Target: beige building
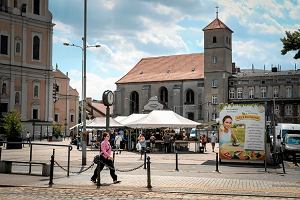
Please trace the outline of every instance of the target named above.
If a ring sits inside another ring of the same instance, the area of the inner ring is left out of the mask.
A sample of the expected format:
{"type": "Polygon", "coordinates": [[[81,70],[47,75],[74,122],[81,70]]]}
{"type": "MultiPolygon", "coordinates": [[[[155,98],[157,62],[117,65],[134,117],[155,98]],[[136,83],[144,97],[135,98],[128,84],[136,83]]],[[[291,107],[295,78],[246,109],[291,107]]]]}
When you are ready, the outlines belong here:
{"type": "Polygon", "coordinates": [[[52,124],[55,117],[64,126],[66,134],[68,134],[68,128],[74,125],[78,122],[78,92],[69,86],[69,78],[60,72],[56,71],[53,72],[52,61],[52,44],[53,30],[52,15],[48,8],[49,0],[0,0],[0,134],[4,132],[1,126],[2,117],[8,112],[15,109],[21,113],[23,128],[23,136],[28,131],[35,134],[32,135],[33,139],[40,139],[52,132],[52,124]],[[57,95],[59,99],[54,105],[53,92],[53,88],[56,82],[60,87],[57,95]]]}

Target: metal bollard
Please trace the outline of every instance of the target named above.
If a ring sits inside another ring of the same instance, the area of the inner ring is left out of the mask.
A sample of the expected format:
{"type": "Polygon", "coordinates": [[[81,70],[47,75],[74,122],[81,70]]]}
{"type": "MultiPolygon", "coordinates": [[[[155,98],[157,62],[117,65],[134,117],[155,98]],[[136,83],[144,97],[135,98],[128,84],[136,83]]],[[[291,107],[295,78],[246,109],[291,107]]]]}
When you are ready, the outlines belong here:
{"type": "Polygon", "coordinates": [[[150,189],[152,188],[151,183],[151,177],[150,174],[151,176],[150,169],[150,165],[151,161],[150,163],[150,158],[148,155],[147,160],[147,188],[150,189]]]}
{"type": "Polygon", "coordinates": [[[113,151],[113,161],[112,161],[114,165],[115,155],[115,148],[113,151]]]}
{"type": "Polygon", "coordinates": [[[69,177],[70,169],[70,153],[72,149],[72,146],[69,146],[68,149],[68,160],[67,173],[68,178],[69,177]]]}
{"type": "Polygon", "coordinates": [[[0,160],[1,162],[2,151],[2,147],[0,147],[0,160]]]}
{"type": "Polygon", "coordinates": [[[176,150],[176,169],[174,170],[179,171],[178,166],[178,152],[176,150]]]}
{"type": "Polygon", "coordinates": [[[50,167],[50,175],[49,186],[51,187],[53,184],[53,179],[54,167],[54,163],[55,149],[53,149],[53,155],[51,156],[50,167]]]}
{"type": "Polygon", "coordinates": [[[32,145],[33,144],[29,143],[30,147],[30,154],[29,167],[29,174],[31,174],[31,170],[32,166],[31,164],[32,160],[32,145]]]}
{"type": "Polygon", "coordinates": [[[97,189],[99,189],[101,185],[100,174],[100,158],[97,163],[97,189]]]}
{"type": "Polygon", "coordinates": [[[219,172],[218,165],[218,153],[216,153],[216,172],[219,172]]]}
{"type": "Polygon", "coordinates": [[[144,157],[144,169],[146,169],[146,159],[147,153],[145,148],[144,157]]]}

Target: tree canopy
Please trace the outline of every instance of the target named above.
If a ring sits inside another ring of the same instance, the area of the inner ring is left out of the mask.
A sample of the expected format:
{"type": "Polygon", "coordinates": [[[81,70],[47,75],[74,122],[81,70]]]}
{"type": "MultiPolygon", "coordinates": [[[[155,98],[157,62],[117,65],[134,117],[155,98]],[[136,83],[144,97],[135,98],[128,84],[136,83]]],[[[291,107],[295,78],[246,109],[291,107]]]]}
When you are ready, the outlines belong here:
{"type": "Polygon", "coordinates": [[[284,55],[288,52],[291,51],[297,51],[297,52],[294,57],[294,59],[299,59],[300,57],[300,29],[297,29],[299,30],[294,32],[286,31],[286,37],[279,39],[282,41],[283,45],[283,49],[281,50],[281,54],[284,55]]]}
{"type": "Polygon", "coordinates": [[[19,137],[21,135],[22,129],[21,117],[20,113],[15,110],[13,110],[5,115],[4,120],[4,127],[5,133],[7,137],[19,137]]]}

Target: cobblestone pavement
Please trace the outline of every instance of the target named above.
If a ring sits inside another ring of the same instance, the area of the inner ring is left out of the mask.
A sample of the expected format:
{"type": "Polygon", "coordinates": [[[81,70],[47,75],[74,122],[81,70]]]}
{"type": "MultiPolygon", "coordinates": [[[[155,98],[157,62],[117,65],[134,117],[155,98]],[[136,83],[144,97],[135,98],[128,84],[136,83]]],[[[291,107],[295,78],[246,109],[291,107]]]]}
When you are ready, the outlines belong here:
{"type": "Polygon", "coordinates": [[[215,200],[219,199],[226,200],[239,200],[243,199],[260,200],[271,200],[295,199],[293,198],[269,197],[256,196],[236,195],[229,195],[231,194],[224,195],[206,194],[194,193],[190,193],[168,192],[169,193],[162,192],[140,191],[124,190],[107,188],[103,189],[78,189],[80,188],[67,189],[29,187],[0,187],[0,196],[1,200],[9,200],[13,199],[24,200],[30,200],[34,199],[45,200],[61,199],[68,200],[83,200],[87,199],[91,200],[95,199],[110,200],[129,200],[133,199],[137,200],[152,199],[156,200],[167,199],[200,199],[215,200]]]}
{"type": "MultiPolygon", "coordinates": [[[[104,169],[101,173],[101,183],[103,184],[98,190],[95,184],[90,182],[90,178],[95,168],[90,169],[85,172],[78,174],[71,173],[69,177],[65,176],[67,172],[55,165],[54,174],[54,184],[51,189],[48,187],[49,177],[35,176],[24,175],[24,173],[28,173],[28,166],[20,165],[13,166],[14,173],[22,173],[23,175],[16,174],[0,174],[0,200],[16,198],[21,199],[109,199],[238,199],[300,199],[300,167],[289,162],[286,162],[286,174],[283,174],[282,168],[277,168],[269,166],[265,171],[264,165],[260,164],[247,164],[223,163],[219,167],[220,173],[215,172],[215,153],[209,151],[203,154],[178,154],[179,171],[175,171],[175,154],[149,154],[151,158],[151,181],[152,189],[150,193],[147,188],[147,171],[142,167],[134,171],[124,172],[117,171],[118,179],[122,181],[120,184],[113,184],[108,170],[104,169]]],[[[67,164],[67,148],[40,146],[33,146],[33,161],[44,162],[49,162],[52,153],[52,149],[55,148],[55,161],[66,168],[67,164]]],[[[124,170],[134,168],[143,164],[143,160],[139,160],[140,154],[132,152],[124,152],[115,156],[115,165],[116,169],[124,170]]],[[[99,151],[87,151],[87,165],[82,168],[81,163],[82,152],[74,148],[71,152],[71,172],[77,172],[89,166],[94,156],[99,151]]],[[[2,154],[2,160],[29,160],[29,147],[25,145],[22,150],[9,150],[3,149],[2,154]]],[[[32,174],[41,174],[41,166],[32,166],[32,174]]]]}

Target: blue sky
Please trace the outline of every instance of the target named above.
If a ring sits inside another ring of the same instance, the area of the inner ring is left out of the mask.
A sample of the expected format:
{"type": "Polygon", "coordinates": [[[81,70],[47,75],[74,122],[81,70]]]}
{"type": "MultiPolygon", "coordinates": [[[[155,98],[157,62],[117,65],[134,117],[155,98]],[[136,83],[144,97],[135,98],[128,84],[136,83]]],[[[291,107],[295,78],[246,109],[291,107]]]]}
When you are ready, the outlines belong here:
{"type": "MultiPolygon", "coordinates": [[[[100,100],[105,89],[116,90],[115,82],[127,73],[141,58],[168,55],[195,53],[203,53],[203,28],[216,18],[216,6],[219,6],[219,17],[233,32],[233,63],[242,68],[251,68],[252,64],[257,68],[261,68],[265,65],[268,70],[273,65],[281,65],[282,70],[294,70],[295,62],[300,69],[300,62],[293,59],[295,52],[281,55],[282,44],[280,38],[285,37],[285,30],[294,31],[300,28],[300,0],[164,0],[88,0],[87,31],[87,45],[101,44],[101,48],[87,48],[87,96],[100,100]]],[[[77,89],[81,96],[81,83],[82,53],[80,48],[63,46],[64,41],[81,46],[83,33],[83,0],[49,0],[49,8],[53,15],[54,30],[53,37],[53,66],[57,65],[62,72],[68,72],[71,80],[71,86],[77,89]]]]}

